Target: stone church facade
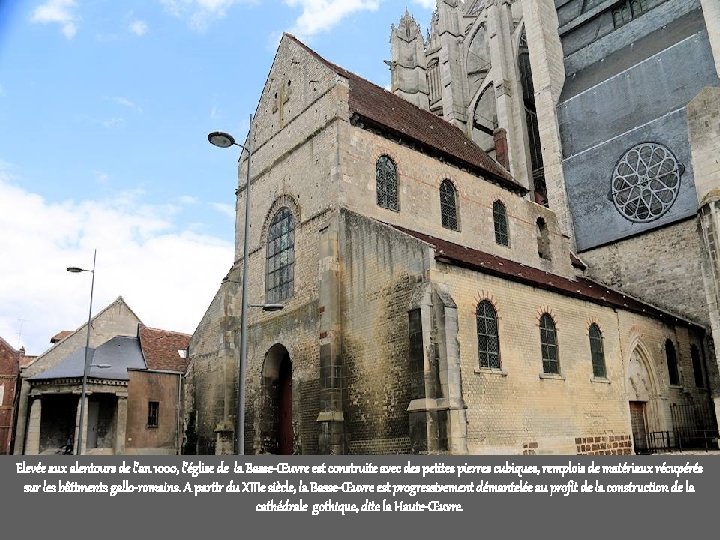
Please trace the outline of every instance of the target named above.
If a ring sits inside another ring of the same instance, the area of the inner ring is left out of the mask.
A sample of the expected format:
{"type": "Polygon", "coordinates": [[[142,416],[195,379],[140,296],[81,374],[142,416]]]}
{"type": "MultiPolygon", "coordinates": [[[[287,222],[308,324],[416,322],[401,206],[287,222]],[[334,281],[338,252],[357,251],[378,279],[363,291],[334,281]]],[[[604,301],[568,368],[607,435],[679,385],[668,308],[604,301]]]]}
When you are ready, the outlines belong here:
{"type": "Polygon", "coordinates": [[[552,209],[573,250],[583,259],[592,278],[687,317],[718,332],[717,278],[714,242],[716,227],[712,202],[718,185],[717,129],[720,53],[720,3],[716,0],[480,0],[472,1],[440,0],[426,39],[409,13],[391,31],[393,92],[451,121],[508,168],[535,193],[534,199],[552,209]]]}
{"type": "MultiPolygon", "coordinates": [[[[708,309],[698,316],[694,297],[706,298],[717,282],[701,283],[702,239],[696,232],[691,241],[680,239],[698,219],[681,213],[677,220],[652,224],[643,234],[618,237],[603,247],[581,244],[582,219],[592,220],[599,236],[616,225],[576,206],[584,198],[570,187],[580,176],[565,146],[583,135],[579,118],[563,111],[568,51],[559,22],[573,3],[559,0],[463,2],[440,0],[428,40],[408,13],[392,31],[392,94],[326,60],[289,35],[283,37],[253,119],[248,277],[250,303],[283,303],[281,312],[249,311],[244,453],[452,453],[457,454],[628,453],[677,444],[679,437],[718,442],[714,406],[719,381],[708,309]],[[689,267],[666,292],[648,285],[664,260],[651,249],[664,235],[696,255],[669,260],[689,267]],[[621,250],[646,238],[635,268],[597,250],[621,250]],[[643,267],[647,278],[633,282],[643,267]]],[[[242,157],[237,195],[236,260],[191,340],[188,386],[187,452],[232,454],[235,436],[246,158],[242,157]]],[[[678,197],[688,191],[689,157],[718,144],[701,119],[717,102],[704,107],[690,105],[685,113],[701,134],[684,154],[673,145],[673,159],[659,164],[667,183],[681,175],[678,197]]],[[[575,7],[580,29],[619,2],[589,1],[575,7]]],[[[713,153],[708,149],[703,162],[693,160],[695,175],[711,178],[713,153]]],[[[714,206],[700,217],[714,231],[714,206]]],[[[637,216],[642,210],[623,199],[625,213],[637,216]]],[[[619,80],[601,70],[593,80],[619,80]]],[[[700,51],[711,41],[694,35],[700,51]]],[[[716,87],[702,95],[710,103],[716,87]]],[[[597,137],[616,137],[591,129],[597,137]]]]}

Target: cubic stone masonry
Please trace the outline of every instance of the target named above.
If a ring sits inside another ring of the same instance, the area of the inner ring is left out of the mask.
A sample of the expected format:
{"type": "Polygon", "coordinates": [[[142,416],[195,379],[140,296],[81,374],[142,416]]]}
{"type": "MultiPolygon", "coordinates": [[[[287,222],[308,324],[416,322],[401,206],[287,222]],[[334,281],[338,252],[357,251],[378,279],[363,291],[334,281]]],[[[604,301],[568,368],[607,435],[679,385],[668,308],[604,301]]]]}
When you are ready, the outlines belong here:
{"type": "MultiPolygon", "coordinates": [[[[561,0],[438,0],[427,40],[409,12],[391,30],[391,93],[324,59],[289,34],[283,36],[254,116],[248,268],[250,303],[281,301],[282,312],[249,312],[244,453],[627,454],[686,444],[717,444],[718,360],[712,340],[720,330],[717,253],[720,117],[717,0],[646,0],[637,2],[561,0]],[[690,55],[698,61],[677,63],[690,55]]],[[[244,155],[239,172],[235,261],[192,338],[186,390],[186,453],[234,453],[238,384],[240,296],[247,159],[244,155]]]]}

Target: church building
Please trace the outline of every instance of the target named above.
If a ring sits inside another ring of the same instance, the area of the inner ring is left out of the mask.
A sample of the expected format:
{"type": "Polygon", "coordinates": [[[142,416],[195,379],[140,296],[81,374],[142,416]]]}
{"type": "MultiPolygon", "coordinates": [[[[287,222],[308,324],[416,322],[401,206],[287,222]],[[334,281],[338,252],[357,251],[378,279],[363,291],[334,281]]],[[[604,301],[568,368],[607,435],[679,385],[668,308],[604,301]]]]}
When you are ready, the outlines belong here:
{"type": "MultiPolygon", "coordinates": [[[[711,312],[698,313],[695,298],[705,299],[718,283],[702,279],[701,235],[682,239],[699,219],[689,212],[693,170],[719,185],[718,171],[702,161],[701,150],[720,143],[717,125],[696,121],[698,136],[660,140],[609,117],[607,123],[628,138],[623,141],[592,114],[611,114],[589,102],[585,117],[571,107],[578,98],[622,82],[610,69],[631,71],[631,65],[595,66],[588,44],[577,37],[577,77],[566,77],[571,36],[613,14],[617,1],[495,0],[468,2],[440,0],[427,40],[408,13],[392,31],[392,93],[330,62],[290,35],[283,36],[252,122],[248,291],[250,304],[283,304],[282,311],[249,310],[244,453],[287,454],[451,453],[456,454],[626,454],[680,446],[717,444],[718,365],[712,345],[711,312]],[[615,158],[607,181],[582,173],[591,167],[578,165],[601,146],[621,141],[629,150],[615,158]],[[682,249],[697,250],[687,256],[651,249],[666,234],[682,249]],[[623,258],[627,244],[646,238],[649,246],[637,248],[635,268],[623,258]],[[626,230],[620,221],[645,215],[659,218],[626,230]],[[605,190],[602,201],[584,208],[592,189],[605,190]],[[632,182],[657,195],[627,195],[632,182]],[[670,203],[663,190],[674,190],[682,202],[670,203]],[[664,290],[656,278],[667,262],[664,290]],[[603,214],[608,203],[617,210],[612,219],[603,214]],[[648,169],[638,178],[640,162],[648,169]]],[[[187,451],[203,454],[231,454],[235,446],[247,159],[245,152],[239,168],[235,261],[189,343],[191,362],[187,379],[187,451]]],[[[679,15],[677,35],[709,62],[694,85],[708,103],[719,83],[702,11],[697,7],[679,15]]],[[[639,28],[632,18],[608,32],[606,47],[621,45],[612,32],[639,28]]],[[[679,117],[702,118],[710,109],[686,104],[679,117]]],[[[646,16],[653,18],[666,2],[648,0],[646,16]]],[[[717,217],[713,205],[703,219],[712,232],[717,217]]],[[[622,122],[653,123],[638,115],[622,122]]],[[[657,114],[681,130],[680,120],[657,114]]]]}

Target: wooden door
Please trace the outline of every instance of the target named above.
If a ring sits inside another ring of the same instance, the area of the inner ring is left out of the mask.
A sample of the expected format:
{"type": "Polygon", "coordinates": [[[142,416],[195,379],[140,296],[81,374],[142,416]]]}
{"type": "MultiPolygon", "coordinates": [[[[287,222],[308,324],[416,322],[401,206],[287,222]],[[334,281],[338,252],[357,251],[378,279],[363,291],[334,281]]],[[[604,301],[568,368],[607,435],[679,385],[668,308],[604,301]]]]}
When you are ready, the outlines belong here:
{"type": "Polygon", "coordinates": [[[641,453],[647,451],[648,445],[645,417],[645,402],[635,401],[630,403],[631,426],[634,444],[636,453],[641,453]]]}

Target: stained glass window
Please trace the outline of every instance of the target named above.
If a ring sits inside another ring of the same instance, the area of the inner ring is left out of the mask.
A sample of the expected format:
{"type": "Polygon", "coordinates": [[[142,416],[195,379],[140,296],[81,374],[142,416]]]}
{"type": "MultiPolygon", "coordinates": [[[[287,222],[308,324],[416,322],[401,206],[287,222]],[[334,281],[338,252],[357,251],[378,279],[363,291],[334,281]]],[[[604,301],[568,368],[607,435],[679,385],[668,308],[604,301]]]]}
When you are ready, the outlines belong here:
{"type": "Polygon", "coordinates": [[[560,374],[556,328],[554,320],[549,314],[545,313],[540,320],[541,352],[543,367],[543,372],[549,374],[560,374]]]}
{"type": "Polygon", "coordinates": [[[294,219],[292,213],[287,207],[282,207],[273,218],[268,232],[266,266],[266,302],[271,303],[280,302],[289,298],[293,295],[294,287],[294,264],[295,260],[294,247],[294,219]]]}
{"type": "Polygon", "coordinates": [[[457,195],[455,187],[450,180],[445,179],[441,184],[440,189],[440,198],[442,222],[442,227],[453,230],[458,230],[457,207],[457,195]]]}
{"type": "Polygon", "coordinates": [[[678,196],[684,167],[677,160],[674,154],[666,147],[658,143],[647,142],[635,146],[628,150],[617,163],[612,178],[611,196],[616,209],[623,217],[632,222],[645,223],[659,219],[673,206],[678,196]]]}
{"type": "Polygon", "coordinates": [[[399,212],[397,168],[395,164],[389,156],[383,155],[378,160],[376,164],[376,180],[377,202],[378,206],[399,212]]]}
{"type": "Polygon", "coordinates": [[[501,369],[497,315],[494,307],[490,302],[485,300],[478,304],[476,311],[479,365],[483,368],[501,369]]]}

